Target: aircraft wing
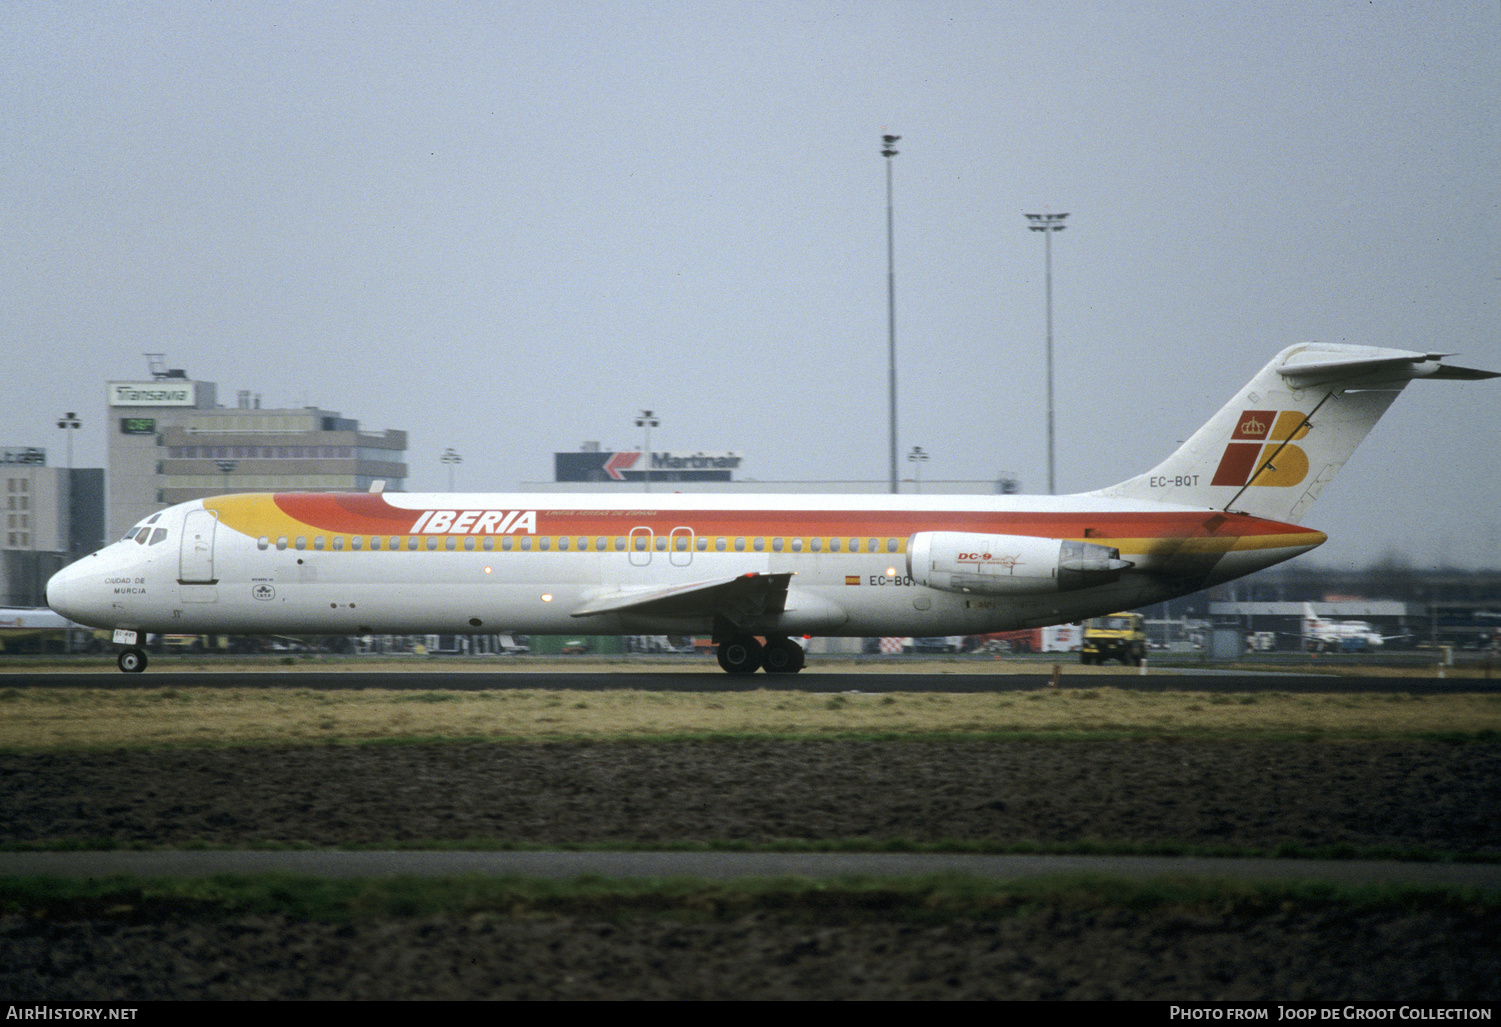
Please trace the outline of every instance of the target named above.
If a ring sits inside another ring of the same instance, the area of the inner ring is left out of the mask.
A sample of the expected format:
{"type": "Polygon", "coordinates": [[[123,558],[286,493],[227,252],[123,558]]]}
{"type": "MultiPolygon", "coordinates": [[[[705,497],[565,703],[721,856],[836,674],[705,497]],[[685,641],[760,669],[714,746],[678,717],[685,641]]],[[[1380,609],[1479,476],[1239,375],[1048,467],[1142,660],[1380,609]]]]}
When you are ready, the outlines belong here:
{"type": "Polygon", "coordinates": [[[785,609],[788,586],[793,572],[765,573],[751,572],[736,576],[662,587],[617,591],[592,598],[570,613],[575,618],[626,611],[663,616],[690,616],[708,613],[723,615],[733,623],[742,623],[763,615],[780,613],[785,609]]]}

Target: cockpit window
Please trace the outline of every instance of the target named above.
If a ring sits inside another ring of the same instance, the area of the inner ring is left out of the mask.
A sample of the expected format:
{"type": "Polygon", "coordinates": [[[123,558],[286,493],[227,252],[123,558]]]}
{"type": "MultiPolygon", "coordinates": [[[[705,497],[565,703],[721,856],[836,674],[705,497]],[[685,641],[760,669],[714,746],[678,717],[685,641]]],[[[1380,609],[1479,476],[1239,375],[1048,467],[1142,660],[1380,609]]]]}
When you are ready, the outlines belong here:
{"type": "Polygon", "coordinates": [[[166,528],[156,528],[152,533],[149,544],[154,546],[164,541],[168,533],[166,528]]]}
{"type": "MultiPolygon", "coordinates": [[[[159,512],[133,525],[121,539],[122,542],[135,541],[139,544],[145,544],[151,535],[150,526],[156,523],[161,516],[159,512]]],[[[161,539],[152,540],[153,544],[161,539]]]]}

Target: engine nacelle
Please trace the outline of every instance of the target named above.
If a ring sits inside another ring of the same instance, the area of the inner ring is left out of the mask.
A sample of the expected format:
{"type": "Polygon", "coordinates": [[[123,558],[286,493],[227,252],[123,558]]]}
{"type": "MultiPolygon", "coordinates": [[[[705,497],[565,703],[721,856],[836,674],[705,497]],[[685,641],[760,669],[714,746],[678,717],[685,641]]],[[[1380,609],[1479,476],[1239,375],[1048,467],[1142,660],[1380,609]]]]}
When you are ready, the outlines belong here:
{"type": "Polygon", "coordinates": [[[1134,563],[1120,559],[1119,549],[1082,541],[1025,536],[951,532],[921,532],[909,537],[907,548],[908,575],[917,583],[942,590],[990,595],[1038,594],[1073,590],[1115,581],[1134,563]]]}

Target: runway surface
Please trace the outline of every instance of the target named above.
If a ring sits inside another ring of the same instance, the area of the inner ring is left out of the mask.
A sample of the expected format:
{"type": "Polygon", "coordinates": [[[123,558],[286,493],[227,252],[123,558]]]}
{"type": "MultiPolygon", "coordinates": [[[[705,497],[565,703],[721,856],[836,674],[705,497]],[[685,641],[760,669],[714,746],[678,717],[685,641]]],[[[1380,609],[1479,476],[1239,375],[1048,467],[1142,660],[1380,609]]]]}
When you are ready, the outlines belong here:
{"type": "Polygon", "coordinates": [[[1184,876],[1260,880],[1321,880],[1345,885],[1395,883],[1501,889],[1501,865],[1355,861],[1168,857],[854,853],[630,852],[546,851],[521,852],[321,851],[166,851],[158,852],[0,852],[0,874],[93,877],[120,875],[147,877],[279,872],[338,878],[408,875],[438,877],[474,874],[566,879],[588,874],[617,878],[656,878],[678,876],[712,879],[755,877],[919,876],[956,873],[992,878],[1024,878],[1063,873],[1102,873],[1139,879],[1184,876]]]}
{"type": "MultiPolygon", "coordinates": [[[[298,668],[258,671],[148,671],[139,675],[110,672],[54,672],[11,669],[0,673],[0,687],[105,688],[205,687],[214,688],[294,688],[328,690],[384,689],[425,691],[506,689],[600,691],[618,689],[691,692],[778,690],[818,693],[887,692],[975,693],[1029,691],[1049,686],[1051,673],[868,672],[822,671],[812,667],[796,675],[731,675],[720,672],[632,670],[626,671],[436,670],[331,671],[298,668]]],[[[1208,693],[1282,692],[1287,693],[1400,693],[1431,695],[1497,690],[1501,683],[1472,678],[1439,678],[1431,674],[1387,677],[1271,673],[1259,671],[1201,671],[1106,674],[1070,672],[1064,667],[1057,687],[1080,689],[1108,687],[1146,691],[1200,691],[1208,693]]]]}

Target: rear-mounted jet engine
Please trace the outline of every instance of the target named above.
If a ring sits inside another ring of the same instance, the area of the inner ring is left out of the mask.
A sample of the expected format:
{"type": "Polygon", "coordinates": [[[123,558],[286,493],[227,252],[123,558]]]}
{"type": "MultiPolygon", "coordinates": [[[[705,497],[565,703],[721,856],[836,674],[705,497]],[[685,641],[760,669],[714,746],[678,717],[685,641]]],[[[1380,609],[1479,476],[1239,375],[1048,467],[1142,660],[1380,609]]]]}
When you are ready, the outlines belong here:
{"type": "Polygon", "coordinates": [[[909,537],[907,549],[908,575],[919,584],[948,591],[993,595],[1037,594],[1066,591],[1113,582],[1134,563],[1120,559],[1119,549],[1082,541],[1024,536],[950,532],[921,532],[909,537]]]}

